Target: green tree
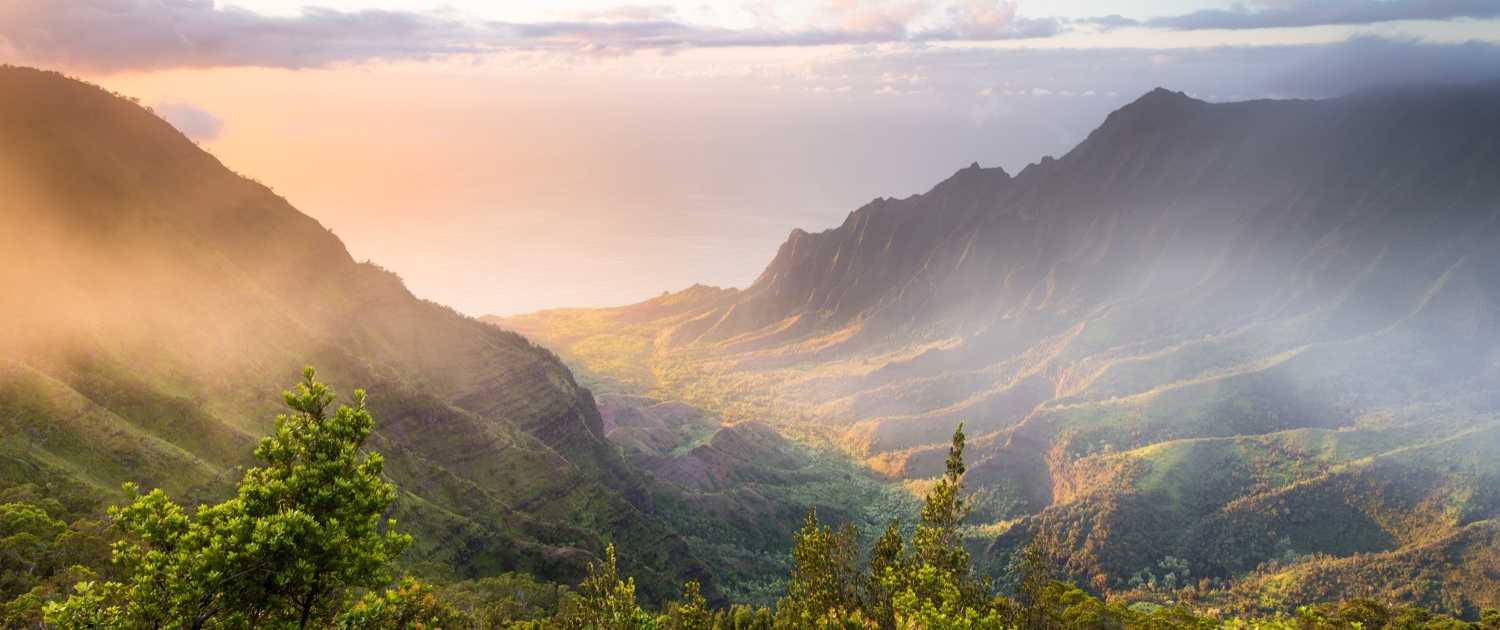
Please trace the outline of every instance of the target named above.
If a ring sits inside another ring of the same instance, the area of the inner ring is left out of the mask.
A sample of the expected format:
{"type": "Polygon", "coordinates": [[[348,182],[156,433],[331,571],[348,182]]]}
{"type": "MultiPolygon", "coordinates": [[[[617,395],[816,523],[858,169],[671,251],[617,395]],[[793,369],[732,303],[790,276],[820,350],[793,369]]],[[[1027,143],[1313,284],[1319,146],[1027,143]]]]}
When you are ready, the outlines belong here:
{"type": "Polygon", "coordinates": [[[111,542],[116,538],[113,530],[104,524],[81,517],[68,526],[59,518],[68,511],[62,503],[51,498],[33,494],[32,488],[14,487],[0,494],[4,498],[21,500],[0,503],[0,628],[43,628],[43,610],[48,602],[64,599],[70,587],[77,582],[100,579],[97,570],[109,566],[111,542]]]}
{"type": "Polygon", "coordinates": [[[408,577],[403,579],[395,588],[386,590],[382,593],[368,592],[336,619],[337,630],[403,630],[424,628],[423,619],[435,621],[432,614],[436,606],[435,599],[429,588],[408,577]]]}
{"type": "Polygon", "coordinates": [[[1052,608],[1049,604],[1049,585],[1053,584],[1051,568],[1047,560],[1047,552],[1038,537],[1034,537],[1025,549],[1014,570],[1019,577],[1015,585],[1018,604],[1016,626],[1024,630],[1049,630],[1056,627],[1052,608]]]}
{"type": "Polygon", "coordinates": [[[960,606],[978,606],[988,599],[988,586],[972,579],[968,552],[963,547],[962,525],[972,506],[962,497],[963,488],[962,477],[966,470],[963,460],[965,437],[961,422],[954,433],[945,472],[925,498],[921,522],[912,534],[908,576],[923,576],[923,569],[930,569],[931,577],[912,582],[910,586],[920,602],[937,602],[952,595],[945,592],[950,585],[960,599],[954,603],[960,606]]]}
{"type": "Polygon", "coordinates": [[[723,611],[716,615],[715,620],[714,630],[772,630],[774,626],[774,616],[769,608],[763,607],[754,607],[736,604],[731,606],[726,616],[723,611]]]}
{"type": "MultiPolygon", "coordinates": [[[[1390,608],[1377,601],[1367,598],[1354,598],[1344,602],[1339,606],[1338,613],[1339,618],[1351,625],[1357,623],[1362,630],[1381,630],[1390,622],[1391,614],[1390,608]]],[[[1494,630],[1500,630],[1500,623],[1496,623],[1494,630]]],[[[1500,618],[1495,621],[1500,622],[1500,618]]]]}
{"type": "Polygon", "coordinates": [[[793,555],[794,564],[784,596],[777,606],[776,621],[778,627],[800,629],[820,627],[843,614],[847,616],[858,616],[861,610],[859,591],[865,579],[858,566],[857,532],[853,526],[847,524],[837,530],[820,524],[814,508],[806,516],[803,528],[796,534],[793,555]]]}
{"type": "Polygon", "coordinates": [[[1500,609],[1487,609],[1481,610],[1481,619],[1478,625],[1483,630],[1500,630],[1500,609]]]}
{"type": "Polygon", "coordinates": [[[876,542],[871,553],[870,571],[864,597],[866,604],[867,613],[877,624],[881,630],[893,630],[895,626],[892,592],[903,589],[906,559],[903,539],[901,535],[899,519],[893,518],[882,536],[876,542]]]}
{"type": "MultiPolygon", "coordinates": [[[[975,579],[969,564],[969,555],[963,548],[962,524],[971,507],[963,495],[962,475],[966,472],[962,457],[965,444],[961,423],[954,433],[945,472],[926,496],[921,522],[911,536],[910,551],[901,562],[898,570],[887,569],[881,586],[889,593],[894,624],[898,628],[949,629],[997,629],[1002,627],[1009,607],[991,599],[988,579],[975,579]]],[[[889,540],[882,542],[887,556],[893,555],[894,543],[889,540]]],[[[895,536],[888,527],[887,538],[895,536]]]]}
{"type": "Polygon", "coordinates": [[[635,584],[633,578],[619,579],[615,550],[612,544],[607,547],[603,563],[590,563],[590,575],[580,586],[581,600],[576,611],[567,619],[567,627],[579,630],[646,630],[654,625],[646,614],[638,608],[635,602],[635,584]]]}
{"type": "Polygon", "coordinates": [[[1444,615],[1431,612],[1424,609],[1412,607],[1403,609],[1394,613],[1387,627],[1388,630],[1470,630],[1472,625],[1444,615]]]}
{"type": "Polygon", "coordinates": [[[708,610],[706,600],[701,596],[699,583],[695,581],[689,581],[684,586],[683,600],[668,612],[665,622],[661,625],[667,630],[711,630],[714,621],[712,612],[708,610]]]}
{"type": "Polygon", "coordinates": [[[55,539],[66,530],[66,525],[61,521],[51,518],[43,508],[27,503],[7,503],[0,506],[0,601],[7,601],[30,590],[39,577],[49,573],[47,565],[52,553],[55,539]]]}
{"type": "Polygon", "coordinates": [[[436,609],[441,618],[440,627],[446,630],[484,630],[492,628],[510,627],[518,622],[551,619],[558,616],[561,601],[568,596],[576,597],[565,587],[546,582],[539,582],[527,573],[507,573],[500,576],[435,585],[436,609]]]}
{"type": "MultiPolygon", "coordinates": [[[[394,503],[395,490],[381,478],[382,460],[376,453],[359,454],[373,424],[362,391],[354,392],[353,407],[341,405],[331,415],[327,411],[335,396],[307,367],[295,391],[282,393],[285,403],[294,413],[276,417],[274,435],[263,439],[254,454],[266,464],[246,472],[233,499],[188,513],[157,489],[110,513],[117,527],[135,538],[115,544],[114,561],[130,575],[125,581],[81,584],[66,602],[48,608],[47,620],[61,628],[334,628],[340,613],[355,613],[352,587],[375,588],[390,582],[385,570],[392,559],[410,545],[410,537],[394,533],[394,521],[386,521],[383,533],[380,515],[394,503]]],[[[126,484],[127,493],[135,495],[134,485],[126,484]]]]}

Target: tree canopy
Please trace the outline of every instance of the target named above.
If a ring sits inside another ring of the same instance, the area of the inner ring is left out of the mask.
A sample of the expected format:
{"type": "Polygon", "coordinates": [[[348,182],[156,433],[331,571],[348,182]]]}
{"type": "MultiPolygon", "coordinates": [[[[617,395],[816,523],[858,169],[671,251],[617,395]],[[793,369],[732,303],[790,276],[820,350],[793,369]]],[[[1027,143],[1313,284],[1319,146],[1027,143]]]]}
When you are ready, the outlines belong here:
{"type": "MultiPolygon", "coordinates": [[[[265,465],[245,471],[236,496],[219,504],[188,510],[174,503],[159,488],[139,497],[133,484],[124,486],[133,499],[127,506],[109,509],[112,520],[129,537],[115,544],[113,558],[129,577],[121,581],[79,583],[72,598],[47,610],[46,619],[60,628],[204,629],[267,628],[332,628],[354,612],[368,619],[371,608],[387,608],[352,596],[352,588],[377,588],[389,583],[388,564],[412,542],[380,517],[394,503],[395,489],[381,478],[382,460],[378,454],[359,452],[373,427],[363,391],[355,390],[351,406],[343,405],[328,413],[336,395],[316,379],[313,368],[305,368],[302,381],[282,396],[291,413],[276,417],[274,434],[261,440],[255,454],[265,465]]],[[[399,589],[388,594],[396,601],[412,598],[399,589]]]]}

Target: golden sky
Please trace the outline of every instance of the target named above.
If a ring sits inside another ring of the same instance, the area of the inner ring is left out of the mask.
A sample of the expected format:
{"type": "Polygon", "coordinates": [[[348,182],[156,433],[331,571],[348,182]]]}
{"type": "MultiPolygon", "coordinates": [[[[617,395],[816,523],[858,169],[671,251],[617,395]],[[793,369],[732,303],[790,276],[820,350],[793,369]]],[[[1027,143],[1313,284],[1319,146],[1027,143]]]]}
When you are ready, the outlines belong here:
{"type": "Polygon", "coordinates": [[[233,169],[267,184],[341,236],[355,255],[397,271],[416,294],[473,315],[626,303],[696,283],[741,287],[753,279],[791,229],[824,230],[873,197],[918,194],[970,162],[1016,171],[1043,156],[1064,154],[1112,111],[1158,85],[1208,100],[1335,96],[1377,83],[1408,81],[1470,82],[1500,78],[1500,5],[1456,0],[1309,0],[1020,3],[974,0],[610,4],[593,2],[455,2],[438,9],[413,1],[338,0],[307,9],[299,0],[217,4],[204,0],[11,0],[0,6],[0,60],[61,70],[142,99],[233,169]]]}

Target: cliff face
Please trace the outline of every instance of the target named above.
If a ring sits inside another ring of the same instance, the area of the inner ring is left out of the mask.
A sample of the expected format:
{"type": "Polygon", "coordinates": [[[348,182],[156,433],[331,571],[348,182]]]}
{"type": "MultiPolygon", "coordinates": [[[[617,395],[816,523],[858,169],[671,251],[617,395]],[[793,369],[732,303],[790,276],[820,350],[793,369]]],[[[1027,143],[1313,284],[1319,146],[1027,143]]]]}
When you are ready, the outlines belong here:
{"type": "Polygon", "coordinates": [[[1002,532],[987,556],[1000,571],[1008,554],[1035,534],[1052,543],[1069,570],[1098,589],[1126,589],[1131,575],[1187,559],[1194,576],[1239,579],[1271,590],[1245,597],[1265,602],[1308,595],[1352,575],[1373,592],[1440,606],[1480,605],[1494,592],[1493,581],[1464,582],[1468,564],[1452,563],[1421,571],[1441,586],[1421,595],[1379,576],[1411,571],[1420,541],[1490,545],[1500,467],[1452,449],[1459,443],[1492,444],[1500,414],[1500,147],[1500,86],[1380,88],[1326,101],[1264,101],[1211,104],[1159,89],[1116,111],[1082,143],[1059,159],[1046,158],[1017,174],[970,166],[920,196],[873,201],[829,231],[794,231],[757,281],[741,291],[690,291],[622,309],[580,315],[545,313],[502,321],[607,374],[610,363],[572,348],[554,329],[578,336],[580,322],[607,322],[596,334],[647,347],[655,388],[706,409],[826,439],[894,478],[939,475],[953,427],[964,421],[977,519],[1002,532]],[[1273,585],[1313,578],[1285,591],[1273,585]]]}
{"type": "Polygon", "coordinates": [[[1194,288],[1202,297],[1235,298],[1210,315],[1224,325],[1312,305],[1299,299],[1333,298],[1356,278],[1325,270],[1330,265],[1357,266],[1388,245],[1406,250],[1425,248],[1444,235],[1423,228],[1436,225],[1458,234],[1489,225],[1499,184],[1485,174],[1496,160],[1494,90],[1455,88],[1441,92],[1388,90],[1317,102],[1253,102],[1213,105],[1159,89],[1114,113],[1080,145],[1060,160],[1045,159],[1012,178],[999,169],[965,168],[927,193],[902,200],[878,200],[852,213],[842,226],[815,235],[795,230],[762,275],[732,306],[756,316],[725,319],[707,332],[711,339],[732,339],[804,315],[835,326],[876,321],[882,332],[947,320],[926,334],[972,336],[1001,320],[1032,311],[1077,322],[1083,313],[1115,300],[1155,297],[1194,288]]]}
{"type": "Polygon", "coordinates": [[[1372,90],[1329,101],[1210,104],[1159,89],[1114,113],[1088,139],[1061,159],[1045,159],[1013,177],[998,169],[965,168],[927,193],[902,200],[878,200],[852,213],[841,226],[815,235],[795,230],[759,279],[744,291],[706,301],[694,316],[673,321],[661,341],[668,346],[713,346],[733,352],[793,352],[812,363],[833,363],[893,345],[929,351],[872,358],[879,367],[823,395],[821,411],[843,422],[866,422],[880,451],[942,441],[947,428],[889,442],[882,419],[960,410],[1004,396],[1004,410],[974,406],[974,413],[1018,421],[1045,401],[1085,400],[1148,391],[1163,381],[1093,393],[1119,357],[1157,352],[1203,337],[1284,325],[1269,345],[1283,351],[1315,344],[1350,342],[1389,329],[1444,355],[1438,370],[1457,379],[1485,371],[1496,346],[1494,269],[1500,181],[1490,175],[1500,162],[1500,117],[1494,88],[1372,90]]]}
{"type": "Polygon", "coordinates": [[[682,580],[708,578],[676,534],[646,517],[652,501],[643,481],[606,440],[595,402],[554,355],[524,340],[410,295],[397,277],[370,263],[356,263],[335,236],[264,186],[235,174],[143,108],[91,86],[33,69],[0,68],[0,346],[0,410],[8,423],[0,442],[9,463],[0,472],[6,484],[34,482],[53,474],[111,490],[127,479],[167,487],[188,500],[223,494],[236,478],[227,469],[244,463],[303,365],[312,365],[337,390],[368,389],[376,424],[372,445],[388,459],[403,524],[418,534],[419,553],[472,575],[520,568],[558,579],[577,579],[607,539],[620,546],[622,562],[654,598],[673,596],[682,580]]]}

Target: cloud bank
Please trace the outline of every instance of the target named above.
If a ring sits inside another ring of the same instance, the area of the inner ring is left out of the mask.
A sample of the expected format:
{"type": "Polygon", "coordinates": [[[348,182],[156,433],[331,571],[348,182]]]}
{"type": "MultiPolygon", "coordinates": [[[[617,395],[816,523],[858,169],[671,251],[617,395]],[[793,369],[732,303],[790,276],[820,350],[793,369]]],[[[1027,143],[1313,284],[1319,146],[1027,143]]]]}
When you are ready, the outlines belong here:
{"type": "MultiPolygon", "coordinates": [[[[821,86],[854,85],[856,93],[915,96],[946,101],[946,107],[980,120],[1004,109],[990,106],[993,101],[1019,107],[1021,102],[1133,98],[1158,86],[1183,91],[1203,100],[1234,101],[1264,98],[1333,98],[1373,85],[1420,83],[1467,84],[1500,80],[1500,45],[1478,42],[1442,44],[1375,37],[1357,37],[1329,44],[1262,46],[1224,46],[1196,49],[992,49],[972,47],[936,47],[868,48],[825,57],[787,74],[768,78],[785,84],[804,83],[802,90],[818,93],[821,86]]],[[[1118,101],[1090,107],[1106,111],[1120,105],[1118,101]]]]}
{"type": "Polygon", "coordinates": [[[1500,4],[1491,0],[1255,0],[1247,4],[1235,3],[1230,10],[1202,10],[1183,15],[1147,20],[1143,25],[1174,30],[1239,29],[1256,29],[1338,25],[1359,25],[1408,20],[1486,19],[1500,17],[1500,4]]]}
{"type": "Polygon", "coordinates": [[[94,71],[147,70],[184,67],[255,66],[290,68],[320,67],[340,62],[417,58],[468,51],[474,44],[473,27],[451,15],[385,11],[346,12],[309,7],[296,17],[270,17],[234,7],[219,8],[210,0],[9,0],[0,6],[0,39],[28,59],[94,71]]]}
{"type": "Polygon", "coordinates": [[[1373,85],[1421,83],[1459,84],[1500,81],[1500,46],[1479,42],[1440,45],[1375,37],[1356,37],[1336,46],[1319,47],[1267,80],[1265,86],[1268,91],[1281,95],[1300,97],[1336,96],[1373,85]]]}
{"type": "Polygon", "coordinates": [[[254,66],[297,69],[382,61],[420,60],[501,52],[560,52],[577,56],[611,56],[643,51],[672,52],[686,48],[784,47],[1036,39],[1083,31],[1106,31],[1129,27],[1172,30],[1259,29],[1327,25],[1358,25],[1401,20],[1500,19],[1500,2],[1489,0],[1254,0],[1229,7],[1143,20],[1117,14],[1084,18],[1035,17],[1022,14],[1016,2],[1000,0],[824,0],[810,15],[781,19],[773,0],[748,3],[743,9],[757,17],[753,26],[730,28],[689,24],[671,6],[622,4],[597,9],[562,11],[549,21],[521,23],[487,20],[449,10],[425,12],[375,10],[347,11],[310,7],[293,16],[269,16],[234,7],[219,7],[211,0],[7,0],[0,4],[0,43],[26,61],[95,72],[204,67],[254,66]]]}
{"type": "Polygon", "coordinates": [[[255,66],[296,69],[375,61],[420,60],[442,56],[510,51],[562,51],[587,54],[623,54],[643,50],[669,51],[690,47],[765,47],[954,40],[991,40],[1049,37],[1065,30],[1062,20],[1020,16],[1015,3],[996,0],[962,0],[946,3],[929,0],[833,0],[824,5],[811,22],[733,29],[690,24],[677,18],[670,6],[621,5],[598,10],[566,12],[554,21],[519,23],[485,20],[449,11],[421,12],[374,10],[350,12],[308,6],[297,16],[269,16],[234,7],[219,7],[211,0],[10,0],[0,5],[0,42],[29,60],[100,72],[195,67],[255,66]]]}

